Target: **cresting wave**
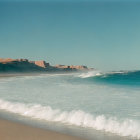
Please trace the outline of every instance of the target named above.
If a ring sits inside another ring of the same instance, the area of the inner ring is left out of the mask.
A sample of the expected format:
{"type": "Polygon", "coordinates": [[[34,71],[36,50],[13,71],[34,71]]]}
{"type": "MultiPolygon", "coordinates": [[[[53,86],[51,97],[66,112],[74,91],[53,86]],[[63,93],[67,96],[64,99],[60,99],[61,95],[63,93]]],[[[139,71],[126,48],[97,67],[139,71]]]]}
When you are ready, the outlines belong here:
{"type": "Polygon", "coordinates": [[[93,81],[97,83],[110,84],[124,85],[133,86],[140,86],[140,71],[125,71],[107,72],[91,71],[93,72],[89,72],[81,74],[77,77],[79,77],[83,79],[84,78],[90,81],[90,82],[94,82],[93,81]]]}
{"type": "Polygon", "coordinates": [[[139,122],[135,120],[131,120],[127,119],[123,120],[119,120],[116,118],[107,118],[103,115],[97,116],[96,117],[92,115],[81,110],[74,110],[69,112],[65,111],[62,111],[58,109],[53,109],[49,106],[42,106],[38,104],[34,105],[28,104],[18,103],[14,103],[0,99],[0,109],[5,110],[10,112],[19,114],[25,116],[33,118],[38,119],[55,122],[60,122],[66,124],[92,128],[98,130],[105,130],[103,131],[114,133],[123,136],[130,136],[139,139],[140,137],[140,122],[139,122]]]}
{"type": "Polygon", "coordinates": [[[90,72],[80,74],[80,75],[77,76],[81,78],[86,78],[91,77],[98,76],[102,75],[102,73],[98,71],[88,71],[90,72]]]}
{"type": "Polygon", "coordinates": [[[94,71],[90,71],[85,73],[83,73],[79,75],[78,76],[78,77],[85,78],[93,77],[98,76],[104,76],[105,77],[111,75],[125,75],[123,74],[127,75],[138,74],[140,74],[140,71],[118,71],[104,72],[99,71],[95,70],[94,71]]]}
{"type": "Polygon", "coordinates": [[[94,71],[90,71],[85,73],[80,74],[79,77],[84,78],[92,77],[97,76],[113,75],[140,75],[140,71],[136,70],[130,71],[117,71],[103,72],[95,70],[94,71]]]}

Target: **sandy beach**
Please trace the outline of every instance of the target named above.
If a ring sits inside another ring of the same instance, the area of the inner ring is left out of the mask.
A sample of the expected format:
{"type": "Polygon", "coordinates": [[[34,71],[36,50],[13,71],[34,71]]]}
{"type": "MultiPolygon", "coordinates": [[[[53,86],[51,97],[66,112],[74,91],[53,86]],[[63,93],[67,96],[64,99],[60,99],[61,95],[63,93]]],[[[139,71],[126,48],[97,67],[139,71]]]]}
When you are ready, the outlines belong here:
{"type": "Polygon", "coordinates": [[[66,135],[67,134],[63,134],[56,132],[54,132],[49,130],[37,128],[23,124],[7,120],[1,119],[0,117],[0,139],[3,140],[84,140],[84,139],[72,136],[66,135]]]}

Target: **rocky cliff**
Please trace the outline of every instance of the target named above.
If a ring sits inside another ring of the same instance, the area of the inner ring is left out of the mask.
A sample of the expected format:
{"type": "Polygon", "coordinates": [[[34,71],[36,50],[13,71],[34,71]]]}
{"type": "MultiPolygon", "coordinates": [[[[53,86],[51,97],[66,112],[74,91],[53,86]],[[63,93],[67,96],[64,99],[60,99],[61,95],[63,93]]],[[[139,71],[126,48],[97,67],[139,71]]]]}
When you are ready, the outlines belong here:
{"type": "Polygon", "coordinates": [[[80,65],[73,66],[75,65],[69,65],[71,66],[65,65],[57,65],[53,67],[61,69],[77,70],[88,70],[90,69],[86,66],[80,65]]]}
{"type": "Polygon", "coordinates": [[[48,63],[42,60],[43,61],[30,61],[27,59],[17,59],[5,58],[7,59],[0,58],[0,72],[45,72],[49,71],[50,72],[55,71],[53,72],[60,71],[71,71],[84,70],[88,70],[90,69],[85,66],[76,66],[70,65],[72,66],[60,65],[52,66],[48,63]]]}

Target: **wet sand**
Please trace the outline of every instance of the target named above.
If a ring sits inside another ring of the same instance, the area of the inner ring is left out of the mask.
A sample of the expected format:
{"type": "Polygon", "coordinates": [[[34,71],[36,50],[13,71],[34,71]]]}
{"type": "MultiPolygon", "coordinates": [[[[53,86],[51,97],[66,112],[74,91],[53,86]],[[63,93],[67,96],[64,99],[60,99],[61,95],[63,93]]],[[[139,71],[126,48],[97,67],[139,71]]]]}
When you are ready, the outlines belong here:
{"type": "Polygon", "coordinates": [[[19,123],[3,119],[0,118],[0,139],[3,140],[84,140],[84,139],[68,135],[59,133],[44,129],[34,127],[19,123]]]}

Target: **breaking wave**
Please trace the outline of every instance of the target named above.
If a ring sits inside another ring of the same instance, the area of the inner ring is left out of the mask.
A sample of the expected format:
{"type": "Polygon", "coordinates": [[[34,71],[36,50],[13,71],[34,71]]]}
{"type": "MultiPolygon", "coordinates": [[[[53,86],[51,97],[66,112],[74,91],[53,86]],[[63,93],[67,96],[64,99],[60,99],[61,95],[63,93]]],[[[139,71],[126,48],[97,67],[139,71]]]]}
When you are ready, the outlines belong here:
{"type": "Polygon", "coordinates": [[[113,117],[108,118],[103,115],[95,116],[89,113],[87,113],[81,110],[73,110],[69,112],[65,111],[62,111],[58,109],[53,109],[49,106],[44,106],[37,104],[28,104],[18,103],[14,103],[0,99],[0,109],[5,110],[10,112],[19,114],[25,116],[33,118],[38,119],[55,122],[60,122],[65,124],[78,126],[92,128],[98,130],[102,130],[108,132],[114,133],[123,136],[129,136],[140,139],[140,122],[135,120],[126,119],[122,120],[118,120],[117,118],[113,117]]]}
{"type": "Polygon", "coordinates": [[[107,72],[91,71],[89,72],[80,74],[78,77],[87,79],[88,80],[97,82],[102,83],[112,84],[127,85],[131,85],[135,86],[133,85],[139,86],[140,84],[140,71],[125,71],[107,72]]]}
{"type": "Polygon", "coordinates": [[[98,71],[94,70],[96,71],[91,71],[83,73],[79,75],[78,76],[78,77],[83,78],[87,78],[91,77],[100,76],[106,77],[112,75],[129,75],[136,74],[140,74],[140,71],[118,71],[104,72],[98,71]]]}
{"type": "Polygon", "coordinates": [[[102,75],[102,73],[98,71],[88,71],[90,72],[80,74],[80,75],[77,76],[81,78],[86,78],[91,77],[98,76],[102,75]]]}

